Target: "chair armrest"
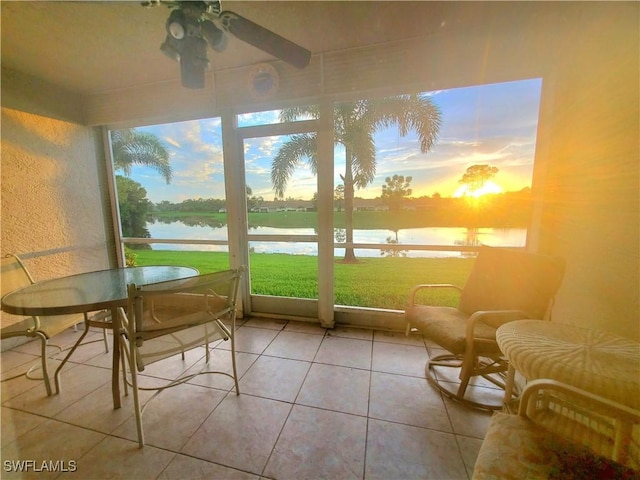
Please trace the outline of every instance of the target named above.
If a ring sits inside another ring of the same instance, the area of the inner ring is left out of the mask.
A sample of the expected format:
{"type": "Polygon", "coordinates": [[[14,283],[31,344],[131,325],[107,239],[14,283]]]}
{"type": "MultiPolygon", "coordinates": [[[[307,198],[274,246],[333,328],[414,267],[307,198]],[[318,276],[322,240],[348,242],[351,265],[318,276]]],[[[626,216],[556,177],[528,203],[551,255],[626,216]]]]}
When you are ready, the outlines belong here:
{"type": "Polygon", "coordinates": [[[463,289],[453,284],[419,284],[412,288],[409,294],[409,306],[415,305],[415,298],[418,292],[425,289],[454,289],[461,293],[463,289]]]}
{"type": "Polygon", "coordinates": [[[638,464],[638,445],[634,444],[634,432],[640,428],[640,411],[587,391],[550,379],[538,379],[528,383],[521,396],[520,405],[518,414],[540,425],[556,434],[589,448],[595,452],[622,464],[638,464]]]}
{"type": "Polygon", "coordinates": [[[466,332],[467,343],[470,347],[469,342],[473,343],[475,325],[480,321],[497,329],[501,325],[517,320],[530,318],[525,311],[519,310],[487,310],[485,311],[478,311],[472,314],[467,321],[466,332]],[[493,321],[490,323],[483,321],[489,316],[493,321]]]}
{"type": "MultiPolygon", "coordinates": [[[[467,325],[473,327],[477,321],[481,321],[497,329],[500,326],[515,320],[529,319],[531,317],[525,311],[512,309],[513,310],[486,310],[474,312],[469,318],[467,325]],[[490,318],[491,322],[485,321],[490,318]]],[[[469,329],[467,331],[469,334],[469,329]]]]}

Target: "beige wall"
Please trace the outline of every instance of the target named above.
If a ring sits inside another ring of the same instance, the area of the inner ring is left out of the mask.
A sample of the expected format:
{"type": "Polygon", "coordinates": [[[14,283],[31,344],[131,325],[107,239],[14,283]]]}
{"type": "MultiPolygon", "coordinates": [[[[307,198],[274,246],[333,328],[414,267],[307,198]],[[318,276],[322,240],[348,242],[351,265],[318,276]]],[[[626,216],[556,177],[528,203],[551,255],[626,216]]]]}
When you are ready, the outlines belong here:
{"type": "Polygon", "coordinates": [[[580,28],[572,31],[572,42],[567,41],[559,51],[551,88],[553,111],[551,117],[549,151],[549,174],[547,181],[543,234],[545,248],[567,259],[567,272],[554,309],[554,320],[600,328],[640,341],[640,282],[639,117],[639,66],[638,5],[630,3],[613,11],[605,8],[599,14],[582,17],[580,28]]]}
{"type": "Polygon", "coordinates": [[[99,185],[105,176],[100,130],[2,107],[1,168],[1,252],[20,254],[36,280],[110,267],[104,218],[105,209],[99,185]]]}

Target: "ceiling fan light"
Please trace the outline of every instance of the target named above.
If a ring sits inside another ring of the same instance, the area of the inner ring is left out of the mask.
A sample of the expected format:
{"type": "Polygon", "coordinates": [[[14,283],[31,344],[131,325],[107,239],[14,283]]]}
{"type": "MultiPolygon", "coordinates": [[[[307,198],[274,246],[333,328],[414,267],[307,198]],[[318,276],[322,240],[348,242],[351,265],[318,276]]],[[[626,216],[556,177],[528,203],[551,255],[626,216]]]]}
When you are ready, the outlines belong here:
{"type": "Polygon", "coordinates": [[[183,25],[179,22],[171,22],[168,26],[167,28],[171,36],[176,39],[179,40],[183,39],[185,35],[185,29],[183,25]]]}
{"type": "Polygon", "coordinates": [[[166,22],[166,29],[168,34],[172,37],[177,40],[181,40],[186,36],[185,18],[184,14],[178,10],[173,10],[168,18],[166,22]]]}

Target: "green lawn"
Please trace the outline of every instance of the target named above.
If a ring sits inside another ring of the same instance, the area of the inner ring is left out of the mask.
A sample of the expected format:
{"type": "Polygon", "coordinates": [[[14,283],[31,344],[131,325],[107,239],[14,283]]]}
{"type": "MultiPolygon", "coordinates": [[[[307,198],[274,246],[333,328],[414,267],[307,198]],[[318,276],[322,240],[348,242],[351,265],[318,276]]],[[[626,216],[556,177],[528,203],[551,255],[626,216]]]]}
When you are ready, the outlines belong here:
{"type": "MultiPolygon", "coordinates": [[[[334,291],[336,304],[344,305],[404,310],[409,289],[420,283],[450,283],[463,286],[475,259],[460,258],[377,258],[365,257],[356,264],[344,264],[336,257],[334,291]]],[[[317,298],[317,257],[313,256],[281,254],[252,254],[250,258],[252,293],[256,294],[308,298],[317,298]]],[[[180,265],[196,267],[202,274],[229,268],[228,253],[156,250],[135,250],[137,265],[180,265]]],[[[454,306],[458,301],[455,293],[448,291],[437,291],[432,299],[434,304],[454,306]]]]}

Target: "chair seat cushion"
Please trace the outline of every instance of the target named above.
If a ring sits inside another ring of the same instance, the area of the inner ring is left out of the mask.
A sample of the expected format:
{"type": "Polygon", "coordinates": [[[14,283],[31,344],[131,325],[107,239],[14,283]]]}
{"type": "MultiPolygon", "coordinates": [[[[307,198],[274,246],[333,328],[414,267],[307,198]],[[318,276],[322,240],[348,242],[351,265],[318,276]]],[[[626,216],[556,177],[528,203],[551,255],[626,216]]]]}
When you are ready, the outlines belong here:
{"type": "Polygon", "coordinates": [[[567,441],[553,434],[524,417],[500,412],[493,415],[476,461],[472,478],[476,480],[491,479],[568,479],[617,478],[638,478],[636,473],[631,469],[606,458],[593,454],[590,450],[567,441]]]}
{"type": "MultiPolygon", "coordinates": [[[[422,334],[453,354],[460,355],[465,352],[466,328],[468,316],[454,307],[415,305],[406,310],[406,320],[420,330],[422,334]]],[[[491,341],[491,343],[480,342],[476,344],[477,354],[499,354],[500,350],[495,342],[497,329],[481,322],[476,322],[474,338],[491,341]]]]}

